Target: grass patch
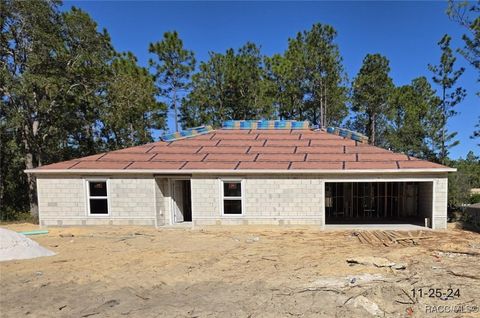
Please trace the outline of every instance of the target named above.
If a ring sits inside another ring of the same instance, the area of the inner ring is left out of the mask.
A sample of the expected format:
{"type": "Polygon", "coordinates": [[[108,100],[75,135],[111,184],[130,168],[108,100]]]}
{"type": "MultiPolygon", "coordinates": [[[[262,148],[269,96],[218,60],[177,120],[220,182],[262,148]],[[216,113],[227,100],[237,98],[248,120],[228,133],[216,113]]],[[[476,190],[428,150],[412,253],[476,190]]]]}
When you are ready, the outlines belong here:
{"type": "Polygon", "coordinates": [[[38,224],[38,219],[33,217],[30,212],[17,212],[12,214],[8,213],[2,213],[2,218],[0,221],[0,225],[12,224],[21,223],[27,223],[38,224]]]}

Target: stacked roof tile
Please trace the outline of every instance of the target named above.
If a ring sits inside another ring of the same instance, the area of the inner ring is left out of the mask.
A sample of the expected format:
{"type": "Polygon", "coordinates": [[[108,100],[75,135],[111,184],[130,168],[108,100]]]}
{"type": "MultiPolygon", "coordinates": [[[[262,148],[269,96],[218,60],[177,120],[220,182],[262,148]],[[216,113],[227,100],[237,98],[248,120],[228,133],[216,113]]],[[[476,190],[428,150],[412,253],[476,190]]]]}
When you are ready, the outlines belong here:
{"type": "Polygon", "coordinates": [[[168,142],[162,141],[68,161],[42,166],[37,170],[106,170],[173,170],[177,171],[198,170],[337,170],[420,169],[444,169],[448,167],[390,151],[319,130],[302,129],[298,130],[289,130],[221,129],[188,138],[168,142]]]}

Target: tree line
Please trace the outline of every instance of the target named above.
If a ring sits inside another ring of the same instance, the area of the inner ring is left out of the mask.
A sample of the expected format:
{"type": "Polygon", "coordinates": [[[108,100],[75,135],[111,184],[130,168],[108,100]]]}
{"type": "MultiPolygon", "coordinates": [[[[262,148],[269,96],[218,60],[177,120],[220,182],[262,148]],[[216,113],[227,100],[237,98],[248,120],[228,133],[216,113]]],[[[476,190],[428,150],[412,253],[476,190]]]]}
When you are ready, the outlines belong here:
{"type": "MultiPolygon", "coordinates": [[[[397,87],[390,76],[390,64],[387,57],[377,53],[366,55],[359,72],[351,80],[345,70],[337,41],[337,31],[331,26],[319,23],[289,39],[285,52],[269,56],[262,54],[260,45],[248,42],[238,49],[229,48],[224,52],[210,52],[207,60],[197,62],[194,52],[186,48],[177,32],[165,32],[160,40],[145,46],[151,57],[147,66],[140,66],[133,53],[116,51],[106,30],[100,30],[94,20],[85,12],[76,8],[61,12],[61,1],[34,1],[0,0],[0,146],[0,210],[2,219],[12,218],[20,211],[37,211],[34,178],[22,171],[46,164],[154,141],[153,131],[167,129],[167,114],[173,113],[176,129],[207,124],[217,127],[226,119],[288,119],[307,120],[319,126],[345,126],[368,135],[370,143],[414,156],[448,164],[449,149],[458,144],[456,133],[447,129],[448,120],[456,115],[455,106],[461,103],[467,92],[456,84],[465,70],[456,66],[457,55],[465,58],[475,70],[480,70],[478,42],[480,30],[479,5],[449,2],[447,14],[465,28],[464,47],[456,50],[450,46],[450,35],[443,36],[438,43],[441,54],[440,60],[427,66],[430,74],[413,79],[410,84],[397,87]]],[[[472,132],[473,138],[480,135],[479,130],[472,132]]]]}

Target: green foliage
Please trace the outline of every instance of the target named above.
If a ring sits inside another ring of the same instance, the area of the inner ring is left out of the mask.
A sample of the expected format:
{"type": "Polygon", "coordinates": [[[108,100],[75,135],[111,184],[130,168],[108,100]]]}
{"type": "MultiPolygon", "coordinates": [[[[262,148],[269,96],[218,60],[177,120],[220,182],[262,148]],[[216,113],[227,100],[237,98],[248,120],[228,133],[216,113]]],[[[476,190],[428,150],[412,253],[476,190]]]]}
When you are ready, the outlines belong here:
{"type": "Polygon", "coordinates": [[[457,207],[470,202],[470,188],[480,188],[480,157],[476,156],[471,150],[467,155],[465,159],[461,159],[454,161],[450,161],[449,165],[457,169],[457,172],[449,174],[449,205],[452,206],[457,207]]]}
{"type": "Polygon", "coordinates": [[[297,37],[289,39],[287,50],[281,55],[275,55],[270,58],[266,58],[266,63],[270,80],[271,80],[276,108],[276,112],[280,118],[306,120],[324,127],[331,125],[338,125],[345,117],[348,111],[346,104],[346,94],[347,90],[344,84],[346,77],[338,46],[334,41],[338,34],[333,27],[319,23],[312,26],[310,30],[297,33],[297,37]]]}
{"type": "MultiPolygon", "coordinates": [[[[473,139],[480,138],[480,116],[478,122],[475,126],[476,130],[473,133],[471,137],[473,139]]],[[[480,146],[480,142],[476,145],[480,146]]]]}
{"type": "Polygon", "coordinates": [[[448,132],[447,125],[449,119],[457,114],[454,107],[462,101],[466,95],[466,91],[460,87],[454,87],[459,78],[464,72],[465,68],[454,69],[456,59],[453,54],[452,50],[450,46],[451,37],[447,34],[442,37],[438,44],[442,52],[439,65],[428,65],[429,70],[433,73],[432,79],[434,83],[440,86],[441,92],[441,102],[440,107],[442,115],[438,125],[438,134],[433,142],[433,148],[437,153],[438,161],[445,165],[449,153],[449,149],[459,144],[459,141],[455,139],[457,132],[448,132]]]}
{"type": "Polygon", "coordinates": [[[363,65],[353,82],[352,110],[356,113],[352,126],[357,130],[366,134],[369,136],[369,143],[375,145],[384,145],[386,141],[383,138],[387,129],[388,117],[390,116],[391,109],[389,104],[389,100],[394,88],[393,82],[389,75],[390,69],[389,62],[387,58],[379,54],[367,54],[363,61],[363,65]]]}
{"type": "Polygon", "coordinates": [[[13,211],[24,211],[26,205],[30,204],[30,209],[35,216],[37,207],[36,200],[35,177],[23,173],[23,169],[30,169],[49,163],[92,154],[100,151],[151,140],[150,129],[164,126],[162,106],[155,102],[156,90],[151,76],[143,69],[137,67],[135,58],[119,58],[111,46],[109,34],[104,30],[99,33],[97,25],[84,11],[76,8],[60,13],[58,1],[23,1],[1,0],[0,23],[2,31],[0,37],[0,118],[2,138],[2,155],[0,195],[2,211],[2,217],[6,218],[13,211]],[[110,137],[112,133],[124,134],[112,144],[110,137]],[[133,128],[137,132],[126,137],[124,132],[133,128]],[[135,89],[129,92],[121,89],[135,89]]]}
{"type": "Polygon", "coordinates": [[[436,134],[437,129],[436,125],[441,115],[438,109],[440,100],[425,77],[420,77],[413,80],[410,85],[406,85],[396,88],[390,98],[390,106],[393,111],[386,134],[387,144],[392,150],[410,155],[419,158],[431,160],[435,160],[435,153],[432,152],[431,145],[436,134]]]}
{"type": "Polygon", "coordinates": [[[150,59],[150,66],[155,68],[155,76],[158,84],[158,88],[161,96],[165,98],[174,112],[175,119],[176,131],[179,131],[179,111],[182,94],[187,90],[190,85],[189,81],[191,74],[195,68],[195,63],[194,52],[183,49],[183,42],[178,36],[178,32],[165,32],[162,41],[150,44],[149,51],[151,53],[156,54],[156,60],[150,59]]]}
{"type": "Polygon", "coordinates": [[[476,194],[471,195],[469,201],[470,204],[473,204],[480,203],[480,193],[476,193],[476,194]]]}
{"type": "Polygon", "coordinates": [[[471,187],[468,183],[468,177],[463,171],[457,171],[459,172],[449,174],[448,179],[449,184],[448,191],[448,206],[454,208],[459,208],[464,204],[468,203],[470,196],[470,191],[471,187]]]}
{"type": "Polygon", "coordinates": [[[137,60],[131,52],[116,57],[111,64],[111,77],[106,86],[106,95],[104,107],[101,108],[99,116],[103,124],[103,136],[107,139],[107,149],[115,149],[138,145],[153,141],[151,134],[152,129],[165,129],[165,118],[167,109],[166,105],[157,101],[155,97],[157,92],[153,76],[148,73],[148,70],[137,65],[137,60]]]}
{"type": "MultiPolygon", "coordinates": [[[[474,2],[462,1],[463,2],[449,0],[448,5],[447,13],[451,19],[457,22],[467,30],[467,33],[462,36],[464,43],[464,47],[458,50],[461,55],[478,71],[478,77],[477,81],[480,82],[480,6],[480,0],[475,4],[474,2]]],[[[471,138],[480,138],[480,116],[479,119],[471,138]]],[[[476,93],[480,97],[480,91],[476,93]]]]}
{"type": "Polygon", "coordinates": [[[192,78],[192,89],[182,106],[182,120],[185,126],[197,126],[201,124],[210,124],[219,127],[223,121],[229,119],[256,119],[269,118],[272,113],[272,104],[268,94],[269,84],[265,79],[265,71],[260,50],[254,43],[248,43],[236,51],[232,49],[227,50],[225,54],[215,53],[210,53],[210,59],[205,62],[201,62],[199,70],[192,78]]]}
{"type": "MultiPolygon", "coordinates": [[[[477,3],[465,1],[455,1],[449,0],[448,3],[447,13],[450,18],[458,23],[466,29],[468,33],[463,35],[462,38],[464,42],[464,48],[458,50],[473,67],[480,71],[480,1],[477,1],[477,3]]],[[[480,95],[480,92],[476,93],[480,95]]]]}
{"type": "MultiPolygon", "coordinates": [[[[289,39],[286,51],[269,57],[263,56],[258,45],[248,42],[237,50],[229,49],[222,53],[211,52],[207,61],[201,62],[196,73],[194,52],[186,50],[177,32],[165,32],[161,41],[149,44],[149,52],[155,57],[149,61],[150,70],[139,66],[133,53],[117,53],[112,46],[108,33],[97,26],[87,13],[74,7],[60,12],[61,1],[34,0],[30,1],[0,0],[0,219],[17,219],[20,212],[28,210],[36,212],[35,179],[22,171],[46,164],[153,141],[152,131],[166,128],[166,113],[173,109],[177,131],[181,122],[183,126],[213,125],[218,127],[226,119],[286,119],[309,120],[322,126],[340,125],[348,113],[347,78],[338,46],[335,42],[337,34],[333,27],[319,23],[289,39]]],[[[439,43],[442,53],[439,64],[428,68],[433,72],[433,82],[441,88],[439,98],[424,76],[414,79],[411,84],[395,88],[389,74],[389,59],[379,54],[368,54],[352,84],[351,108],[354,113],[351,127],[370,136],[370,143],[387,147],[413,156],[447,163],[457,168],[459,172],[450,176],[449,205],[457,206],[467,202],[470,187],[480,187],[480,161],[471,151],[464,160],[448,161],[448,149],[456,145],[455,134],[446,130],[448,119],[456,114],[454,107],[464,99],[465,91],[455,84],[464,70],[455,68],[455,58],[450,47],[450,37],[446,34],[439,43]]],[[[474,68],[479,69],[479,8],[477,4],[449,2],[449,15],[469,31],[463,36],[464,46],[459,51],[474,68]]]]}
{"type": "MultiPolygon", "coordinates": [[[[21,155],[22,151],[21,141],[15,133],[15,130],[7,128],[5,120],[0,120],[0,220],[12,220],[16,218],[18,211],[29,211],[29,203],[28,192],[24,190],[28,188],[26,175],[20,172],[24,166],[24,159],[21,155]]],[[[0,118],[4,118],[3,116],[0,109],[0,118]]]]}
{"type": "Polygon", "coordinates": [[[461,171],[467,175],[468,179],[468,184],[473,188],[480,188],[480,157],[475,155],[471,150],[467,155],[465,159],[460,158],[460,159],[449,162],[451,166],[458,169],[458,171],[461,171]]]}

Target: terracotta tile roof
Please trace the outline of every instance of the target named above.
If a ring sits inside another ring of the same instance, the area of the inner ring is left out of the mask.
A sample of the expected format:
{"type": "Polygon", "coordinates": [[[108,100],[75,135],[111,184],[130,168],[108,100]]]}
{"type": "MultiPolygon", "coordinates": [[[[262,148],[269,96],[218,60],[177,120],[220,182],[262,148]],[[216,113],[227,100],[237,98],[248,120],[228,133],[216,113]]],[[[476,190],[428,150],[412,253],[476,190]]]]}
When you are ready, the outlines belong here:
{"type": "Polygon", "coordinates": [[[305,154],[275,154],[271,153],[273,154],[259,154],[259,155],[256,161],[282,162],[285,161],[287,162],[296,161],[304,161],[305,159],[305,154]]]}
{"type": "Polygon", "coordinates": [[[290,163],[288,162],[262,162],[256,161],[258,162],[240,162],[239,167],[238,165],[237,169],[244,169],[242,170],[249,169],[263,169],[263,170],[267,169],[284,170],[288,170],[290,163]]]}
{"type": "Polygon", "coordinates": [[[286,147],[251,147],[248,152],[251,153],[258,153],[260,154],[265,153],[284,154],[290,154],[294,153],[296,148],[294,147],[288,147],[284,146],[286,147]]]}
{"type": "Polygon", "coordinates": [[[321,162],[308,161],[304,162],[293,162],[290,168],[291,169],[312,169],[331,170],[342,170],[343,166],[343,162],[321,162]]]}
{"type": "Polygon", "coordinates": [[[52,170],[115,170],[170,170],[174,171],[199,170],[314,170],[324,171],[333,170],[338,171],[379,170],[438,169],[444,169],[448,167],[358,142],[319,130],[246,130],[220,129],[206,134],[168,142],[161,141],[148,144],[48,165],[35,169],[39,171],[52,170]]]}
{"type": "Polygon", "coordinates": [[[310,141],[308,140],[267,140],[265,144],[265,146],[296,146],[294,147],[303,146],[308,146],[310,141]]]}
{"type": "Polygon", "coordinates": [[[311,153],[313,154],[308,154],[306,160],[309,161],[325,161],[329,162],[344,161],[356,161],[356,155],[354,154],[349,154],[339,153],[335,154],[323,153],[311,153]]]}

